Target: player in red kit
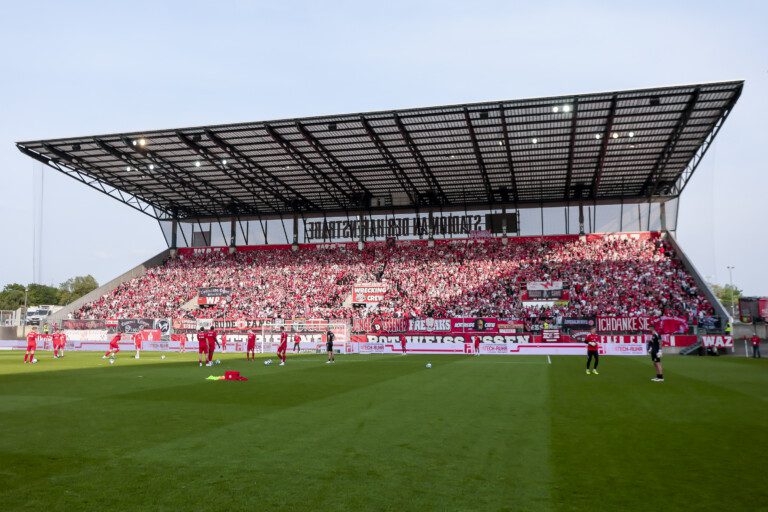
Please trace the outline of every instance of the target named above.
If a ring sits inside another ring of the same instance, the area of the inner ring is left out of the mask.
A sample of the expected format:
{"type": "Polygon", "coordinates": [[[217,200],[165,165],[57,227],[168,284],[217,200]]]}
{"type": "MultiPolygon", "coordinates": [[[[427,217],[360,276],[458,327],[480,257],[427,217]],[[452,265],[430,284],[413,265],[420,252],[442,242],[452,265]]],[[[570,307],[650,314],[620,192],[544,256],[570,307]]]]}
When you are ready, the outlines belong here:
{"type": "Polygon", "coordinates": [[[180,344],[179,352],[181,353],[185,353],[186,351],[186,336],[181,337],[181,338],[179,342],[180,344]]]}
{"type": "Polygon", "coordinates": [[[278,357],[281,361],[279,365],[284,367],[286,358],[287,345],[288,335],[285,331],[285,327],[281,327],[280,342],[277,352],[278,357]]]}
{"type": "Polygon", "coordinates": [[[405,335],[401,334],[399,336],[401,346],[402,354],[402,355],[406,355],[407,351],[406,345],[407,341],[405,335]]]}
{"type": "Polygon", "coordinates": [[[590,362],[594,361],[593,365],[592,374],[599,375],[597,370],[599,359],[599,337],[596,333],[596,329],[593,327],[585,338],[584,342],[587,344],[587,353],[586,374],[590,375],[590,362]]]}
{"type": "Polygon", "coordinates": [[[761,358],[760,347],[760,339],[757,335],[753,335],[750,339],[751,344],[753,353],[753,358],[761,358]]]}
{"type": "Polygon", "coordinates": [[[24,363],[32,363],[36,362],[34,357],[37,346],[37,341],[38,337],[37,328],[33,326],[30,331],[27,335],[27,346],[24,358],[24,363]]]}
{"type": "Polygon", "coordinates": [[[297,353],[300,353],[300,336],[297,332],[294,337],[294,340],[293,351],[297,353]]]}
{"type": "Polygon", "coordinates": [[[140,357],[140,352],[142,348],[142,336],[140,332],[138,332],[132,335],[132,341],[134,342],[135,350],[136,350],[135,359],[139,359],[140,357]]]}
{"type": "Polygon", "coordinates": [[[64,356],[65,347],[66,343],[66,335],[65,333],[60,331],[58,334],[59,334],[59,345],[58,356],[59,358],[64,356]]]}
{"type": "Polygon", "coordinates": [[[52,335],[52,341],[53,355],[54,359],[59,357],[60,335],[58,331],[54,331],[52,335]]]}
{"type": "Polygon", "coordinates": [[[474,355],[479,357],[480,353],[480,348],[481,338],[478,334],[473,337],[474,343],[474,355]]]}
{"type": "Polygon", "coordinates": [[[114,358],[120,350],[119,346],[119,342],[121,339],[121,333],[117,332],[112,339],[109,344],[109,348],[102,358],[103,359],[107,359],[107,357],[114,358]]]}
{"type": "Polygon", "coordinates": [[[255,333],[251,330],[249,330],[247,336],[246,358],[247,360],[251,359],[255,361],[255,344],[256,338],[255,333]]]}
{"type": "Polygon", "coordinates": [[[225,333],[222,333],[221,338],[221,346],[222,352],[226,352],[227,342],[227,337],[225,333]]]}
{"type": "Polygon", "coordinates": [[[199,331],[196,336],[197,336],[198,346],[198,358],[199,366],[202,367],[203,366],[203,362],[207,360],[208,349],[208,345],[206,333],[203,327],[200,327],[199,331]]]}
{"type": "Polygon", "coordinates": [[[216,347],[220,346],[217,338],[217,334],[212,325],[209,330],[206,334],[208,353],[208,357],[207,366],[212,366],[213,362],[213,357],[216,347]]]}

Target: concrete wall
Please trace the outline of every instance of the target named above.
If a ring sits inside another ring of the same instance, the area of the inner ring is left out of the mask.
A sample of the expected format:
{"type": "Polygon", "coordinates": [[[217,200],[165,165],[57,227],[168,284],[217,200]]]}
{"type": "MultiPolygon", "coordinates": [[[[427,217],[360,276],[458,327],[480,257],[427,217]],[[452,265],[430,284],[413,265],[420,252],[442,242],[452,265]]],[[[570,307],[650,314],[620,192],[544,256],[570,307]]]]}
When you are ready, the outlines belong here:
{"type": "Polygon", "coordinates": [[[761,339],[765,340],[768,336],[768,326],[764,323],[755,324],[754,326],[751,324],[735,323],[733,326],[733,334],[735,340],[741,340],[745,337],[749,338],[756,333],[761,339]]]}
{"type": "Polygon", "coordinates": [[[56,324],[62,320],[67,319],[69,314],[75,311],[85,304],[95,301],[112,291],[121,284],[131,279],[144,275],[147,269],[160,265],[170,257],[170,249],[166,249],[160,253],[89,293],[64,307],[59,311],[49,317],[48,323],[52,325],[56,324]]]}
{"type": "Polygon", "coordinates": [[[0,340],[9,340],[18,339],[17,332],[17,327],[0,327],[0,340]]]}

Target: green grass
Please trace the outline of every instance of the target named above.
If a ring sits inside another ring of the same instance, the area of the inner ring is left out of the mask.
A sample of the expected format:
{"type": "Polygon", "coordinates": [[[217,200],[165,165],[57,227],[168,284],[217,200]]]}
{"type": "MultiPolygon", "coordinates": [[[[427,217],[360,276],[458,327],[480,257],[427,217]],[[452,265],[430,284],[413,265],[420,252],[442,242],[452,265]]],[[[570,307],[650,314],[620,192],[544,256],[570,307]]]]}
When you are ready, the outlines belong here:
{"type": "Polygon", "coordinates": [[[665,357],[667,383],[650,383],[653,372],[648,358],[602,358],[600,376],[585,376],[581,357],[546,357],[396,356],[340,356],[336,365],[324,365],[322,356],[290,357],[285,367],[248,363],[241,356],[225,355],[221,367],[197,368],[194,354],[169,354],[165,361],[148,352],[139,362],[122,353],[114,366],[105,365],[98,353],[70,353],[60,361],[40,352],[38,365],[22,365],[22,353],[0,353],[0,510],[171,510],[446,510],[587,510],[591,511],[768,510],[764,435],[768,420],[768,363],[740,358],[665,357]],[[203,377],[229,369],[240,370],[249,382],[210,382],[203,377]]]}

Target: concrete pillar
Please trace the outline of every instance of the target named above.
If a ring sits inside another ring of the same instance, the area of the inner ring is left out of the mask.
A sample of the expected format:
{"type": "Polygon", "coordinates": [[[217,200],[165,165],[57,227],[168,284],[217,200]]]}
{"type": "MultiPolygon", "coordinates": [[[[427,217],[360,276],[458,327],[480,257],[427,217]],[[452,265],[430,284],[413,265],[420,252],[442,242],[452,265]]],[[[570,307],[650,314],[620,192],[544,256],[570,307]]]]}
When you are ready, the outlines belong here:
{"type": "Polygon", "coordinates": [[[172,220],[171,229],[171,249],[176,249],[177,247],[177,241],[178,221],[175,219],[172,220]]]}
{"type": "Polygon", "coordinates": [[[363,226],[364,217],[361,213],[358,216],[358,247],[361,251],[364,245],[365,241],[365,236],[363,226]]]}
{"type": "Polygon", "coordinates": [[[428,239],[428,246],[433,248],[434,244],[434,225],[433,218],[434,220],[433,210],[430,208],[428,212],[428,228],[429,232],[428,239]]]}
{"type": "Polygon", "coordinates": [[[294,251],[298,250],[298,239],[299,235],[298,230],[299,221],[298,217],[298,213],[295,212],[293,215],[293,237],[292,248],[294,251]]]}

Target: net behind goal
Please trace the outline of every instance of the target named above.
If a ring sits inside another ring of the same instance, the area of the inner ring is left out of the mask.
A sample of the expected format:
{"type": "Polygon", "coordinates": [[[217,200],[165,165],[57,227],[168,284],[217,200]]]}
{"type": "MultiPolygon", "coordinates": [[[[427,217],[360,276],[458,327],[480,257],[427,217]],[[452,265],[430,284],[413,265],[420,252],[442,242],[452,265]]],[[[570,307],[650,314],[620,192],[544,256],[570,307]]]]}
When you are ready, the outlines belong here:
{"type": "MultiPolygon", "coordinates": [[[[327,332],[331,331],[334,335],[334,351],[340,353],[346,353],[349,342],[349,325],[344,322],[329,322],[322,320],[311,320],[303,321],[292,320],[286,321],[265,322],[261,329],[261,353],[273,353],[277,351],[283,330],[288,334],[287,353],[295,352],[302,353],[321,353],[326,351],[327,332]],[[297,345],[296,335],[299,339],[297,345]]],[[[257,339],[257,349],[259,344],[257,339]]]]}

